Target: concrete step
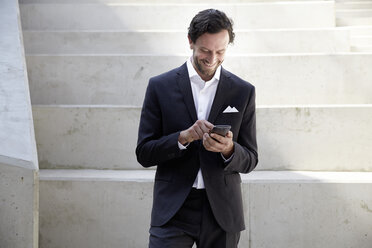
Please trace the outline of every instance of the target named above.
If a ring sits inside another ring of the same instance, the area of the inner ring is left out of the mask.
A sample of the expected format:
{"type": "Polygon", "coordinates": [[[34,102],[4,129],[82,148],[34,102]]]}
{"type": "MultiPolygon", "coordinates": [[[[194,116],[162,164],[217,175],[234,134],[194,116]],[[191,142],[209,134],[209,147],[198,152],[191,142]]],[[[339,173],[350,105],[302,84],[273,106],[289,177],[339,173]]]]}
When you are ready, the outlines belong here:
{"type": "Polygon", "coordinates": [[[372,26],[357,26],[355,27],[351,27],[349,28],[350,36],[351,51],[354,52],[363,53],[372,52],[372,26]]]}
{"type": "MultiPolygon", "coordinates": [[[[72,31],[24,31],[23,34],[26,54],[116,54],[120,53],[133,54],[161,54],[165,52],[173,54],[186,53],[190,51],[187,38],[187,32],[181,31],[167,31],[162,31],[72,31]]],[[[346,52],[350,52],[349,35],[349,31],[344,29],[336,29],[286,29],[264,30],[255,30],[237,31],[234,44],[229,49],[229,53],[286,53],[321,52],[325,53],[346,52]]]]}
{"type": "MultiPolygon", "coordinates": [[[[349,247],[369,248],[372,240],[372,217],[371,213],[372,197],[372,173],[318,172],[305,172],[301,171],[287,172],[259,172],[255,171],[247,175],[242,175],[243,202],[247,229],[241,233],[240,247],[261,248],[272,248],[273,242],[277,248],[299,247],[303,248],[324,247],[330,248],[349,247]]],[[[148,240],[154,171],[147,171],[40,170],[40,248],[90,247],[95,248],[109,247],[114,248],[124,247],[129,248],[146,247],[148,240]]]]}
{"type": "Polygon", "coordinates": [[[341,3],[345,3],[360,2],[369,2],[372,0],[335,0],[336,5],[337,4],[341,3]]]}
{"type": "Polygon", "coordinates": [[[359,26],[363,25],[368,26],[372,26],[372,17],[358,17],[360,18],[353,17],[349,17],[351,18],[336,18],[336,24],[338,27],[349,26],[359,26]]]}
{"type": "Polygon", "coordinates": [[[358,26],[362,25],[371,26],[372,24],[372,8],[365,8],[361,9],[346,9],[336,10],[336,25],[339,26],[358,26]]]}
{"type": "Polygon", "coordinates": [[[137,163],[135,155],[135,150],[137,139],[140,112],[140,108],[133,107],[113,106],[62,106],[33,106],[35,129],[40,168],[93,169],[141,169],[142,167],[137,163]]]}
{"type": "Polygon", "coordinates": [[[71,4],[21,4],[20,8],[22,24],[24,30],[111,30],[162,29],[181,29],[186,30],[193,16],[201,10],[213,7],[225,11],[227,15],[233,18],[236,29],[288,28],[323,28],[335,26],[334,11],[334,2],[330,1],[308,2],[295,2],[254,3],[234,4],[130,4],[98,4],[81,4],[77,3],[71,4]],[[137,18],[150,16],[152,18],[137,18]]]}
{"type": "Polygon", "coordinates": [[[356,26],[347,28],[349,30],[351,37],[355,36],[364,35],[372,35],[372,26],[356,26]]]}
{"type": "MultiPolygon", "coordinates": [[[[232,4],[241,3],[251,3],[282,2],[293,2],[299,0],[202,0],[204,1],[196,0],[79,0],[78,3],[88,3],[92,4],[97,3],[108,3],[110,4],[114,3],[127,4],[151,4],[158,3],[156,4],[173,3],[182,3],[189,4],[193,3],[195,4],[206,3],[204,4],[211,3],[234,3],[232,4]]],[[[19,0],[19,3],[33,4],[36,3],[49,3],[47,4],[54,3],[76,3],[76,0],[19,0]]],[[[313,1],[317,2],[322,1],[330,1],[328,0],[301,0],[304,2],[309,2],[313,1]]],[[[371,1],[369,0],[363,0],[366,1],[371,1]]]]}
{"type": "Polygon", "coordinates": [[[336,26],[340,27],[345,26],[372,26],[372,10],[368,10],[368,11],[360,11],[349,12],[349,11],[342,15],[337,13],[336,18],[336,26]]]}
{"type": "Polygon", "coordinates": [[[372,44],[372,35],[366,35],[364,36],[353,36],[350,41],[350,42],[352,45],[353,46],[371,46],[372,44]]]}
{"type": "Polygon", "coordinates": [[[352,1],[348,2],[336,2],[335,7],[336,10],[350,10],[357,9],[361,10],[366,9],[372,9],[372,1],[352,1]]]}
{"type": "MultiPolygon", "coordinates": [[[[372,171],[372,156],[370,152],[372,148],[372,134],[369,130],[372,124],[372,105],[326,105],[324,106],[259,106],[257,110],[257,136],[259,147],[259,163],[258,170],[300,170],[323,171],[372,171]]],[[[136,146],[139,121],[141,108],[136,107],[114,106],[34,106],[33,109],[40,168],[47,169],[55,168],[74,169],[138,169],[142,167],[136,162],[134,150],[136,146]]]]}
{"type": "MultiPolygon", "coordinates": [[[[257,104],[261,105],[282,104],[372,104],[372,98],[372,70],[372,54],[309,54],[287,55],[283,54],[232,56],[227,55],[224,65],[228,69],[256,86],[257,90],[257,104]]],[[[143,99],[149,78],[153,76],[179,66],[186,61],[188,56],[128,55],[102,55],[98,56],[90,55],[47,55],[43,56],[27,56],[28,74],[30,82],[31,98],[33,104],[109,104],[142,106],[143,99]]]]}
{"type": "Polygon", "coordinates": [[[355,52],[361,53],[370,52],[371,54],[372,50],[372,45],[368,45],[370,46],[352,46],[351,49],[354,53],[355,52]]]}
{"type": "Polygon", "coordinates": [[[365,8],[361,9],[352,9],[340,10],[336,10],[336,17],[339,18],[348,18],[352,17],[359,18],[365,18],[372,17],[372,8],[365,8]]]}
{"type": "Polygon", "coordinates": [[[372,148],[372,133],[368,131],[372,123],[372,105],[342,105],[334,106],[327,105],[323,106],[278,106],[276,107],[272,106],[260,107],[257,112],[257,133],[259,147],[260,169],[269,170],[287,170],[340,171],[372,171],[372,155],[370,152],[372,148]]]}

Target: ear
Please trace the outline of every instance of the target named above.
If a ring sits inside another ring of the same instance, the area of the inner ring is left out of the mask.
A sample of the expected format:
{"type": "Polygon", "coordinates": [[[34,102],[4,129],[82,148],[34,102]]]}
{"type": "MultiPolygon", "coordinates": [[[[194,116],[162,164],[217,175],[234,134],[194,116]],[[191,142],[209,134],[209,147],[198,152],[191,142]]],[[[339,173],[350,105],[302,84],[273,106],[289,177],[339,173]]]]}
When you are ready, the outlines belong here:
{"type": "Polygon", "coordinates": [[[188,34],[189,46],[190,44],[190,49],[194,49],[194,44],[191,39],[189,35],[188,34]]]}

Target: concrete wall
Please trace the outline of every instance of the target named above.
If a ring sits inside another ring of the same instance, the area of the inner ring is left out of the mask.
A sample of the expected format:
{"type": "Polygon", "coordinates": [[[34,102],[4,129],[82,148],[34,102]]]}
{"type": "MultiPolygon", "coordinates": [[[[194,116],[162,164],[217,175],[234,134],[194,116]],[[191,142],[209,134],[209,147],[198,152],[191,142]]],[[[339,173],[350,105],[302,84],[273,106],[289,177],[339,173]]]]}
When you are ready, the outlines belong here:
{"type": "MultiPolygon", "coordinates": [[[[372,134],[369,130],[372,122],[372,104],[368,105],[345,105],[267,106],[257,107],[257,137],[259,148],[259,167],[255,170],[299,170],[322,171],[372,171],[372,142],[372,134]]],[[[140,112],[140,107],[135,107],[104,105],[53,105],[45,106],[36,104],[33,108],[35,119],[35,128],[37,136],[40,168],[45,169],[137,169],[142,168],[137,162],[134,151],[136,146],[140,112]]]]}
{"type": "Polygon", "coordinates": [[[17,0],[1,0],[0,5],[0,224],[0,247],[9,248],[19,248],[38,247],[38,164],[31,107],[23,45],[18,2],[17,0]]]}
{"type": "Polygon", "coordinates": [[[0,248],[38,248],[38,200],[39,196],[38,187],[38,171],[26,169],[12,165],[8,165],[0,163],[0,248]]]}
{"type": "MultiPolygon", "coordinates": [[[[343,172],[254,172],[242,176],[242,184],[246,229],[241,234],[240,248],[344,248],[349,247],[370,248],[372,241],[372,216],[371,212],[372,200],[371,188],[372,180],[371,173],[343,172]]],[[[138,248],[147,246],[152,198],[154,171],[121,171],[99,170],[80,170],[78,174],[72,170],[40,170],[40,193],[42,197],[40,203],[40,248],[79,248],[83,247],[98,248],[138,248]]]]}
{"type": "Polygon", "coordinates": [[[234,29],[288,28],[322,28],[335,26],[334,5],[332,1],[313,2],[291,2],[286,4],[276,3],[262,3],[232,4],[228,5],[222,4],[142,4],[87,4],[81,3],[67,4],[23,4],[21,8],[23,29],[28,30],[103,30],[109,29],[114,30],[157,29],[185,29],[195,14],[202,9],[211,8],[215,8],[220,9],[233,18],[235,24],[234,29]],[[137,18],[140,17],[150,16],[153,18],[137,18]],[[262,18],[267,16],[271,18],[262,18]]]}
{"type": "MultiPolygon", "coordinates": [[[[371,104],[372,80],[372,57],[368,54],[337,53],[332,55],[328,54],[278,54],[232,56],[227,56],[223,66],[227,69],[255,85],[257,89],[256,105],[343,104],[371,104]]],[[[176,55],[118,55],[27,55],[27,60],[33,104],[94,104],[142,106],[144,96],[149,78],[181,65],[187,60],[188,56],[176,55]]]]}
{"type": "MultiPolygon", "coordinates": [[[[171,31],[158,30],[156,31],[89,31],[56,31],[26,30],[23,34],[25,42],[25,50],[28,55],[35,54],[113,54],[190,54],[190,50],[187,37],[187,30],[171,31]],[[172,41],[171,46],[169,41],[172,41]]],[[[325,53],[350,52],[349,35],[348,29],[322,28],[324,29],[268,29],[235,31],[236,35],[234,44],[229,47],[228,54],[267,53],[325,53]]]]}

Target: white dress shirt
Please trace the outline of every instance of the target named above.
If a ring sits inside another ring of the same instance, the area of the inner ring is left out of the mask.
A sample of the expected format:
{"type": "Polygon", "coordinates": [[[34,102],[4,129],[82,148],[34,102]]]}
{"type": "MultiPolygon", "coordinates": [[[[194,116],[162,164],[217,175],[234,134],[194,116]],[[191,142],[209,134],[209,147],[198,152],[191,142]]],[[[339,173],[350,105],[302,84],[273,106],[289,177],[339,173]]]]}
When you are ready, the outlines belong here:
{"type": "MultiPolygon", "coordinates": [[[[220,77],[221,69],[221,64],[217,69],[212,79],[206,82],[199,76],[193,66],[191,61],[192,57],[187,61],[187,67],[190,80],[195,107],[197,114],[198,120],[204,120],[208,119],[208,118],[218,85],[220,77]]],[[[193,185],[194,188],[201,189],[205,188],[202,173],[200,168],[198,173],[193,185]]],[[[187,146],[183,146],[182,144],[178,143],[180,149],[187,149],[187,146]]]]}

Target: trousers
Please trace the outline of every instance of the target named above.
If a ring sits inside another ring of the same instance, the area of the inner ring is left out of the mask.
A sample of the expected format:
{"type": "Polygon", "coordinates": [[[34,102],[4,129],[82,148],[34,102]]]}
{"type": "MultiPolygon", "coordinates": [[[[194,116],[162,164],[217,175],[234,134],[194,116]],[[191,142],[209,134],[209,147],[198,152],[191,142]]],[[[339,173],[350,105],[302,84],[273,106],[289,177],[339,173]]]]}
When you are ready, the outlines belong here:
{"type": "Polygon", "coordinates": [[[173,216],[169,222],[162,226],[151,226],[150,229],[149,248],[192,248],[195,243],[198,248],[237,248],[240,236],[240,233],[227,233],[218,224],[213,214],[205,189],[198,189],[192,188],[192,189],[179,211],[173,216]]]}

